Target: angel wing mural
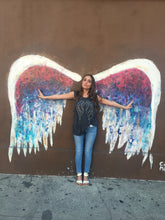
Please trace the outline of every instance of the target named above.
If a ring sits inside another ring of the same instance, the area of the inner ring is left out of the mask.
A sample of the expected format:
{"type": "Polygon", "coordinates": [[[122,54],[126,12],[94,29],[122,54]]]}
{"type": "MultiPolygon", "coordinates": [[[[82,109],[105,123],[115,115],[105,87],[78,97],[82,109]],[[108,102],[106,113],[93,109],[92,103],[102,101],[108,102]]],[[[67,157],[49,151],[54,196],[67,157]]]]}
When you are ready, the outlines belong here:
{"type": "Polygon", "coordinates": [[[110,144],[109,153],[113,151],[118,139],[118,144],[117,148],[120,149],[125,143],[125,154],[129,160],[133,155],[138,154],[142,151],[143,157],[142,165],[149,156],[150,163],[150,167],[152,168],[153,160],[153,155],[148,153],[151,149],[154,137],[155,131],[155,124],[157,108],[160,101],[161,90],[160,85],[161,85],[160,74],[156,66],[150,60],[144,59],[136,59],[134,60],[130,60],[115,66],[94,76],[95,77],[98,94],[102,97],[111,100],[116,101],[121,104],[125,105],[132,100],[134,101],[133,108],[126,111],[122,109],[118,109],[111,107],[106,106],[102,106],[103,114],[102,123],[102,127],[106,132],[106,143],[110,144]]]}
{"type": "Polygon", "coordinates": [[[22,148],[23,150],[25,157],[28,149],[31,154],[33,147],[35,154],[39,147],[39,142],[43,144],[46,150],[48,147],[48,137],[50,140],[50,144],[53,145],[52,132],[55,133],[56,128],[56,124],[61,124],[62,120],[63,109],[66,104],[66,100],[51,101],[53,100],[46,101],[38,98],[38,93],[37,89],[39,88],[47,95],[56,94],[60,94],[69,92],[71,88],[74,81],[78,81],[82,78],[77,74],[72,72],[66,69],[54,62],[44,57],[36,55],[28,55],[21,58],[15,61],[10,70],[8,82],[8,92],[11,109],[12,117],[12,122],[10,140],[10,145],[8,155],[11,162],[14,147],[18,147],[16,148],[19,155],[22,148]]]}
{"type": "MultiPolygon", "coordinates": [[[[124,62],[98,74],[94,75],[96,81],[97,91],[100,96],[124,105],[133,100],[135,104],[131,110],[121,110],[106,106],[102,106],[103,113],[102,124],[102,128],[106,130],[105,142],[110,145],[109,154],[113,151],[117,142],[119,148],[125,146],[125,152],[127,159],[131,158],[134,154],[138,154],[142,151],[144,157],[142,163],[149,157],[152,168],[152,155],[148,156],[153,142],[155,131],[155,124],[157,108],[160,101],[161,90],[160,85],[160,74],[157,68],[152,61],[144,59],[137,59],[124,62]]],[[[10,70],[8,81],[8,92],[11,109],[12,119],[9,153],[9,159],[11,162],[14,147],[16,147],[19,155],[21,149],[23,149],[25,157],[28,149],[31,154],[33,147],[35,153],[39,148],[39,142],[43,144],[46,150],[48,147],[48,137],[50,140],[50,144],[53,146],[52,134],[55,130],[57,123],[61,124],[63,111],[67,101],[61,100],[55,100],[57,101],[37,99],[38,93],[37,88],[41,89],[45,95],[58,94],[66,93],[70,91],[74,81],[81,81],[81,76],[68,70],[47,58],[37,55],[29,55],[20,58],[13,63],[10,70]]]]}

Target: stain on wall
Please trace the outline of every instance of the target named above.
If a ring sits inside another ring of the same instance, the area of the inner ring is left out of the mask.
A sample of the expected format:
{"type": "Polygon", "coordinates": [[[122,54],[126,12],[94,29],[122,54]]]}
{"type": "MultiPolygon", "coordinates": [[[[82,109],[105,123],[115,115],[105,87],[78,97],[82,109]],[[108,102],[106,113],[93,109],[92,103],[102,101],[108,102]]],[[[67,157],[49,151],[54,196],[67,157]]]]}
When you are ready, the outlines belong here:
{"type": "MultiPolygon", "coordinates": [[[[1,73],[0,90],[1,88],[0,126],[0,172],[11,173],[47,174],[66,175],[71,175],[75,174],[74,156],[74,144],[72,134],[73,109],[74,101],[68,101],[63,114],[62,125],[57,124],[56,132],[52,137],[53,147],[48,146],[47,152],[42,145],[40,151],[35,154],[33,149],[30,155],[28,150],[25,157],[22,150],[19,156],[15,147],[13,151],[11,163],[9,162],[8,153],[8,149],[10,145],[10,136],[12,117],[10,110],[10,104],[8,100],[8,82],[10,67],[18,58],[31,54],[38,54],[54,61],[69,70],[77,73],[81,76],[86,73],[97,74],[127,60],[140,58],[152,60],[160,71],[162,84],[165,82],[164,72],[165,66],[164,62],[165,50],[164,46],[165,32],[161,25],[164,18],[165,3],[162,1],[95,1],[55,0],[41,1],[25,1],[17,0],[13,2],[8,1],[0,1],[0,18],[1,34],[0,38],[1,52],[0,50],[1,73]],[[61,136],[63,140],[61,143],[61,136]]],[[[111,154],[109,154],[109,144],[105,143],[107,130],[102,130],[102,114],[100,114],[99,121],[99,131],[94,148],[91,175],[96,176],[104,176],[130,178],[159,179],[165,180],[164,169],[161,168],[165,162],[165,156],[164,144],[165,140],[164,133],[165,126],[163,122],[164,116],[164,98],[165,88],[162,86],[161,93],[161,101],[157,112],[155,133],[152,146],[149,152],[153,157],[153,165],[151,170],[150,167],[151,164],[148,156],[142,167],[142,161],[144,158],[142,151],[137,155],[132,155],[128,161],[125,152],[125,148],[117,148],[117,142],[111,154]]],[[[73,89],[78,86],[78,82],[73,82],[73,89]]],[[[148,78],[143,78],[146,83],[148,78]]]]}

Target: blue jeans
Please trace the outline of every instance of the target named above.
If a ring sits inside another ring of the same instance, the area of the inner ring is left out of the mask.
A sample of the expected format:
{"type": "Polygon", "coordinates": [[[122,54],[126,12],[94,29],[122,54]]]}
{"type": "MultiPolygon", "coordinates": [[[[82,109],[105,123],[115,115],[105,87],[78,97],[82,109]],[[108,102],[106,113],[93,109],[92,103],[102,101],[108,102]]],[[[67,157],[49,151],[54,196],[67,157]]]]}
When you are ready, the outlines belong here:
{"type": "Polygon", "coordinates": [[[95,126],[91,127],[89,127],[85,130],[84,134],[80,135],[81,136],[74,135],[75,147],[76,149],[75,153],[75,157],[76,169],[77,173],[81,173],[82,171],[82,165],[83,149],[85,152],[85,161],[84,172],[89,173],[90,168],[91,164],[92,154],[93,147],[97,132],[97,127],[95,126]]]}

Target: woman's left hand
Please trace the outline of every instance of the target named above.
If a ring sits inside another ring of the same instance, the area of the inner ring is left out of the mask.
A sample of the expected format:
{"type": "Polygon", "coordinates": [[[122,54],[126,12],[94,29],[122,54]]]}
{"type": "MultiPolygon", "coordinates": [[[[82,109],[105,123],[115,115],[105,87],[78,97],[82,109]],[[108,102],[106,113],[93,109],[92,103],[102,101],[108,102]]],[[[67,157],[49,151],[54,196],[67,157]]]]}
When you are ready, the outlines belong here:
{"type": "Polygon", "coordinates": [[[127,110],[132,108],[132,105],[133,101],[132,101],[126,106],[125,107],[126,111],[127,110]]]}

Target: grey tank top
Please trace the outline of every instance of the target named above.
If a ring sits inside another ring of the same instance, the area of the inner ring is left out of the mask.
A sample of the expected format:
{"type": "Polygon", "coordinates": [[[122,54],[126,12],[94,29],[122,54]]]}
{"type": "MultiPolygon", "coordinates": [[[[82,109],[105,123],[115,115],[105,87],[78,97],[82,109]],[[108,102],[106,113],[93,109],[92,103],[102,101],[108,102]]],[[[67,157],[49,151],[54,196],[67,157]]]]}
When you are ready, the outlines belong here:
{"type": "MultiPolygon", "coordinates": [[[[89,97],[85,98],[84,97],[80,97],[76,103],[75,102],[74,113],[73,130],[73,134],[76,135],[82,135],[89,126],[94,125],[92,126],[97,126],[97,122],[96,111],[94,107],[94,103],[91,101],[89,97]]],[[[76,97],[76,90],[74,93],[76,97]]]]}

